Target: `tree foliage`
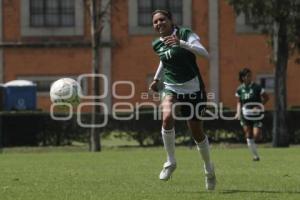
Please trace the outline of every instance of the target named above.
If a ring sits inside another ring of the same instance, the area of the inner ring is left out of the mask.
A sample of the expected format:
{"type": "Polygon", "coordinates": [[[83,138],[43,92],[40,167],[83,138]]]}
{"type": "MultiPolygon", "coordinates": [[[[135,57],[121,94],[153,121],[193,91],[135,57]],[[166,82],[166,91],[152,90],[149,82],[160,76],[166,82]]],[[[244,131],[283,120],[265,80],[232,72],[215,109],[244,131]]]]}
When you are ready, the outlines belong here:
{"type": "Polygon", "coordinates": [[[227,0],[233,7],[237,15],[243,13],[251,18],[251,23],[254,28],[260,28],[262,32],[267,34],[272,35],[276,34],[274,27],[274,24],[286,23],[287,27],[287,35],[289,47],[290,56],[296,49],[300,50],[300,0],[227,0]]]}
{"type": "Polygon", "coordinates": [[[275,64],[275,71],[274,106],[273,129],[273,146],[278,147],[289,146],[289,136],[287,124],[287,115],[286,108],[287,104],[286,93],[286,82],[288,62],[289,57],[297,50],[300,51],[300,0],[227,0],[233,7],[236,13],[239,14],[243,13],[247,16],[251,18],[251,22],[253,27],[262,29],[260,30],[270,36],[273,52],[273,60],[275,64]]]}

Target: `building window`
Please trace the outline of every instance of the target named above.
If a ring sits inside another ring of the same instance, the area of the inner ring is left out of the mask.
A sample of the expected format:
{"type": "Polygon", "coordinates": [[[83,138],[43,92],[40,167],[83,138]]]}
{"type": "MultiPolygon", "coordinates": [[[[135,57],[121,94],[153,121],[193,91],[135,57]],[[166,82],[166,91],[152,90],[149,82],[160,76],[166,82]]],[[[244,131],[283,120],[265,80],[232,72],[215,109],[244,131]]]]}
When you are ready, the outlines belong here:
{"type": "MultiPolygon", "coordinates": [[[[49,93],[51,85],[54,81],[58,80],[58,79],[67,77],[72,78],[77,81],[77,77],[75,76],[71,76],[67,75],[69,76],[18,76],[17,79],[20,80],[26,80],[31,81],[36,84],[37,90],[38,95],[45,96],[49,96],[49,93]]],[[[82,81],[81,84],[82,93],[86,95],[87,93],[88,88],[87,87],[87,81],[82,81]]]]}
{"type": "Polygon", "coordinates": [[[35,27],[71,27],[75,25],[75,1],[73,0],[62,0],[64,1],[58,0],[30,0],[30,26],[35,27]]]}
{"type": "Polygon", "coordinates": [[[240,13],[236,18],[236,32],[239,33],[257,33],[261,32],[257,29],[253,28],[251,19],[249,15],[245,15],[245,13],[240,13]]]}
{"type": "Polygon", "coordinates": [[[182,0],[151,0],[153,1],[145,0],[138,0],[138,25],[141,26],[152,26],[152,12],[156,10],[157,9],[163,9],[171,11],[173,16],[173,19],[177,25],[182,25],[182,16],[183,12],[182,11],[183,9],[182,4],[183,4],[182,0]]]}
{"type": "Polygon", "coordinates": [[[51,84],[53,83],[53,80],[33,80],[34,84],[35,82],[37,86],[37,92],[40,93],[49,93],[51,84]]]}
{"type": "Polygon", "coordinates": [[[191,28],[192,14],[191,12],[192,8],[192,0],[128,0],[129,16],[129,33],[134,35],[147,34],[153,34],[154,32],[152,26],[152,12],[157,9],[166,9],[172,12],[174,22],[178,25],[191,28]]]}
{"type": "Polygon", "coordinates": [[[262,87],[263,88],[264,88],[266,92],[272,92],[274,91],[275,83],[274,75],[257,75],[257,81],[262,87]]]}
{"type": "Polygon", "coordinates": [[[239,33],[261,33],[263,30],[264,29],[262,25],[257,25],[260,24],[270,24],[272,23],[270,18],[267,17],[262,20],[264,21],[259,21],[252,16],[250,12],[246,14],[242,12],[236,18],[236,32],[239,33]]]}
{"type": "Polygon", "coordinates": [[[21,35],[25,37],[28,36],[32,37],[33,36],[82,36],[84,33],[84,1],[80,0],[21,0],[21,35]]]}
{"type": "Polygon", "coordinates": [[[250,26],[252,26],[255,22],[253,18],[250,14],[245,14],[245,25],[250,26]]]}

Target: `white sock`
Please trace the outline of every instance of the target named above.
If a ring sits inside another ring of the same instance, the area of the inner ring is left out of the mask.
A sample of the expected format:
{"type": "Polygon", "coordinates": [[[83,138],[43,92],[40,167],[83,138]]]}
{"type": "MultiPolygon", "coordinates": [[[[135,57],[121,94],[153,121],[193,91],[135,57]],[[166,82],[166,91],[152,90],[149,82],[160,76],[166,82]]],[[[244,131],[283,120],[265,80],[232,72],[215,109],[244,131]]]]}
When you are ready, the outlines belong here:
{"type": "Polygon", "coordinates": [[[205,169],[207,172],[211,172],[212,170],[212,165],[210,159],[210,155],[209,142],[207,136],[204,137],[206,138],[202,141],[198,143],[195,140],[195,142],[197,146],[198,151],[199,151],[202,158],[204,162],[205,169]]]}
{"type": "Polygon", "coordinates": [[[259,157],[256,146],[254,139],[247,138],[247,144],[254,157],[259,157]]]}
{"type": "Polygon", "coordinates": [[[173,128],[169,130],[165,130],[163,127],[161,131],[164,145],[164,147],[167,153],[167,161],[171,162],[172,163],[176,163],[175,154],[175,132],[174,128],[173,128]]]}

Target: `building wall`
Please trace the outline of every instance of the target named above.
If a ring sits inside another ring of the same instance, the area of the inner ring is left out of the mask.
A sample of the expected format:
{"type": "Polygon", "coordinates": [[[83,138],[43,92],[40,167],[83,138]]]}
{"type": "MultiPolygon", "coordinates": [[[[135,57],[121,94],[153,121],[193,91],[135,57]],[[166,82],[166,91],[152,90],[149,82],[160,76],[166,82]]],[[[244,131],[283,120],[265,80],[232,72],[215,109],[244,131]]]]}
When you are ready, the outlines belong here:
{"type": "MultiPolygon", "coordinates": [[[[208,1],[206,0],[193,0],[192,9],[192,30],[200,36],[201,43],[205,46],[205,47],[209,52],[209,48],[208,39],[209,41],[208,24],[209,21],[208,16],[208,1]]],[[[200,72],[207,88],[207,92],[211,91],[210,90],[209,79],[209,70],[210,64],[208,60],[200,57],[199,56],[197,60],[200,72]]]]}
{"type": "MultiPolygon", "coordinates": [[[[116,44],[112,51],[112,81],[121,80],[129,80],[133,82],[135,87],[135,94],[133,98],[129,99],[129,101],[134,102],[143,102],[141,98],[141,93],[148,91],[147,80],[147,75],[154,74],[159,62],[158,58],[154,55],[151,45],[152,40],[154,37],[154,35],[129,35],[128,22],[128,14],[129,6],[127,1],[119,1],[117,8],[113,10],[112,19],[112,36],[113,40],[116,44]],[[122,10],[124,12],[118,12],[118,10],[122,10]]],[[[116,92],[120,95],[128,95],[130,91],[130,87],[123,87],[118,88],[116,92]]],[[[113,102],[118,102],[120,101],[114,98],[113,102]]]]}
{"type": "Polygon", "coordinates": [[[300,69],[300,65],[295,63],[296,58],[299,58],[299,53],[298,55],[294,55],[289,61],[288,63],[287,78],[287,99],[288,105],[289,107],[294,106],[300,106],[300,91],[298,83],[299,81],[300,69]]]}
{"type": "MultiPolygon", "coordinates": [[[[219,73],[220,102],[223,102],[224,106],[235,109],[236,99],[234,95],[236,89],[239,83],[237,77],[238,72],[242,67],[247,66],[252,69],[254,76],[261,74],[272,74],[274,71],[274,67],[269,61],[271,54],[270,48],[266,43],[266,37],[256,33],[236,33],[236,27],[235,16],[232,8],[223,1],[219,1],[219,73]]],[[[152,50],[151,42],[157,36],[154,34],[133,35],[129,34],[129,26],[128,22],[129,12],[128,1],[120,0],[116,0],[117,4],[112,6],[111,21],[112,41],[114,44],[111,55],[112,59],[111,66],[111,80],[110,93],[114,83],[121,80],[133,82],[135,87],[134,94],[132,98],[124,100],[113,98],[113,103],[128,101],[132,103],[139,102],[146,102],[151,101],[151,97],[148,100],[142,99],[142,95],[148,92],[148,83],[156,70],[159,60],[152,50]]],[[[3,51],[3,56],[4,82],[15,79],[19,76],[50,75],[77,75],[91,72],[91,50],[87,47],[38,48],[20,47],[5,47],[3,51]]],[[[2,0],[3,4],[3,32],[2,37],[5,42],[33,42],[46,40],[45,37],[21,37],[21,0],[2,0]]],[[[192,28],[201,38],[202,44],[209,49],[209,0],[192,0],[192,28]]],[[[288,80],[288,106],[296,105],[300,105],[300,99],[299,90],[297,87],[297,79],[300,72],[300,67],[294,64],[292,57],[289,62],[287,82],[288,80]]],[[[90,39],[90,26],[88,13],[84,12],[84,30],[82,36],[70,37],[48,37],[47,40],[68,40],[88,42],[90,39]]],[[[211,62],[202,58],[198,58],[199,67],[205,83],[207,87],[207,92],[210,92],[210,68],[211,62]]],[[[47,110],[50,106],[49,96],[41,95],[38,100],[38,107],[47,110]]],[[[132,88],[128,85],[119,85],[115,92],[119,95],[129,95],[132,88]]],[[[267,106],[268,109],[272,109],[273,99],[267,106]]]]}
{"type": "Polygon", "coordinates": [[[20,1],[18,0],[3,0],[3,28],[4,26],[3,35],[3,40],[8,42],[15,41],[20,38],[20,32],[21,34],[20,27],[20,1]]]}
{"type": "MultiPolygon", "coordinates": [[[[2,9],[3,11],[3,2],[4,1],[0,0],[0,43],[2,43],[3,37],[3,14],[2,9]]],[[[3,65],[4,64],[3,59],[3,48],[0,48],[0,83],[4,82],[3,81],[4,76],[3,65]]]]}
{"type": "Polygon", "coordinates": [[[248,67],[252,69],[255,78],[256,73],[262,72],[263,73],[273,73],[273,68],[269,62],[268,56],[270,55],[270,51],[268,47],[265,42],[266,37],[262,35],[258,34],[249,33],[236,33],[235,15],[232,8],[224,1],[220,1],[221,5],[220,16],[220,65],[221,73],[220,71],[221,87],[221,100],[225,106],[234,107],[236,100],[234,95],[236,89],[239,84],[238,79],[238,73],[240,69],[244,67],[248,67]]]}
{"type": "MultiPolygon", "coordinates": [[[[135,96],[129,101],[136,102],[144,102],[148,100],[141,100],[142,93],[148,92],[148,84],[147,79],[153,77],[159,63],[159,59],[153,51],[151,44],[154,38],[158,37],[154,32],[151,34],[130,35],[128,28],[128,2],[124,1],[118,1],[117,7],[112,15],[112,29],[113,39],[117,46],[113,48],[112,67],[113,67],[112,74],[113,80],[131,80],[135,86],[135,96]],[[124,12],[120,12],[121,9],[124,12]]],[[[208,37],[207,32],[208,28],[207,15],[207,0],[200,0],[198,1],[193,1],[192,22],[192,27],[196,33],[200,35],[202,43],[206,46],[208,45],[208,37]]],[[[208,61],[199,57],[198,62],[204,79],[208,84],[208,75],[209,65],[208,61]]],[[[124,95],[129,94],[129,87],[123,87],[123,91],[120,87],[117,94],[124,95]]],[[[116,98],[113,102],[119,102],[116,98]]]]}
{"type": "MultiPolygon", "coordinates": [[[[153,56],[151,49],[148,44],[151,44],[151,39],[147,37],[136,37],[138,38],[133,38],[128,41],[123,41],[119,43],[121,49],[113,49],[112,74],[112,81],[118,81],[122,80],[127,81],[132,81],[135,87],[134,92],[134,97],[130,100],[134,102],[136,101],[139,102],[143,100],[140,98],[141,93],[148,92],[147,77],[148,76],[154,73],[158,64],[158,59],[153,56]]],[[[125,85],[116,91],[120,95],[128,95],[130,92],[130,87],[125,87],[125,85]]],[[[113,102],[117,101],[115,98],[113,102]]]]}
{"type": "MultiPolygon", "coordinates": [[[[3,0],[3,42],[12,44],[13,43],[18,44],[10,47],[4,47],[3,55],[4,63],[4,83],[18,78],[19,77],[24,77],[28,76],[30,77],[41,76],[45,77],[50,76],[64,77],[73,76],[78,76],[78,74],[87,73],[91,73],[91,49],[84,46],[70,47],[29,47],[24,44],[42,44],[43,42],[60,41],[74,41],[89,42],[90,38],[89,20],[88,15],[84,17],[85,24],[83,28],[84,35],[72,37],[74,36],[21,36],[21,0],[3,0]]],[[[49,109],[51,104],[48,94],[42,94],[38,96],[38,108],[49,109]]]]}
{"type": "MultiPolygon", "coordinates": [[[[226,106],[234,108],[236,98],[234,96],[235,91],[239,83],[238,80],[238,71],[243,67],[248,67],[252,69],[254,77],[260,74],[273,74],[275,69],[273,65],[270,61],[272,55],[270,46],[267,43],[267,37],[261,34],[255,33],[236,33],[235,16],[232,8],[224,1],[219,1],[221,5],[220,14],[220,49],[221,89],[221,100],[224,104],[226,106]]],[[[294,58],[291,58],[289,62],[287,78],[287,98],[288,106],[296,105],[300,105],[300,95],[296,93],[297,88],[293,86],[295,82],[296,78],[295,74],[300,74],[300,68],[294,62],[294,58]]],[[[270,92],[270,101],[266,106],[267,109],[273,109],[273,94],[270,92]]]]}

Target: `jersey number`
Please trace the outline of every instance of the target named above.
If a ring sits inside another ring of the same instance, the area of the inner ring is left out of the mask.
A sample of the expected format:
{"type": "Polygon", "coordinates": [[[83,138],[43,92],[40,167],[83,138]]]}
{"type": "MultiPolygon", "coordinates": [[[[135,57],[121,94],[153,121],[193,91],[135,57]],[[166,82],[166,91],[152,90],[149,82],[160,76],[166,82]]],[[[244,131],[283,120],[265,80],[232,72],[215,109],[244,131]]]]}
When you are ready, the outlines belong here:
{"type": "Polygon", "coordinates": [[[171,59],[172,58],[171,51],[170,49],[165,52],[164,53],[165,55],[167,60],[171,59]]]}
{"type": "Polygon", "coordinates": [[[250,94],[249,93],[245,93],[247,94],[244,94],[244,99],[249,99],[250,98],[250,94]]]}

